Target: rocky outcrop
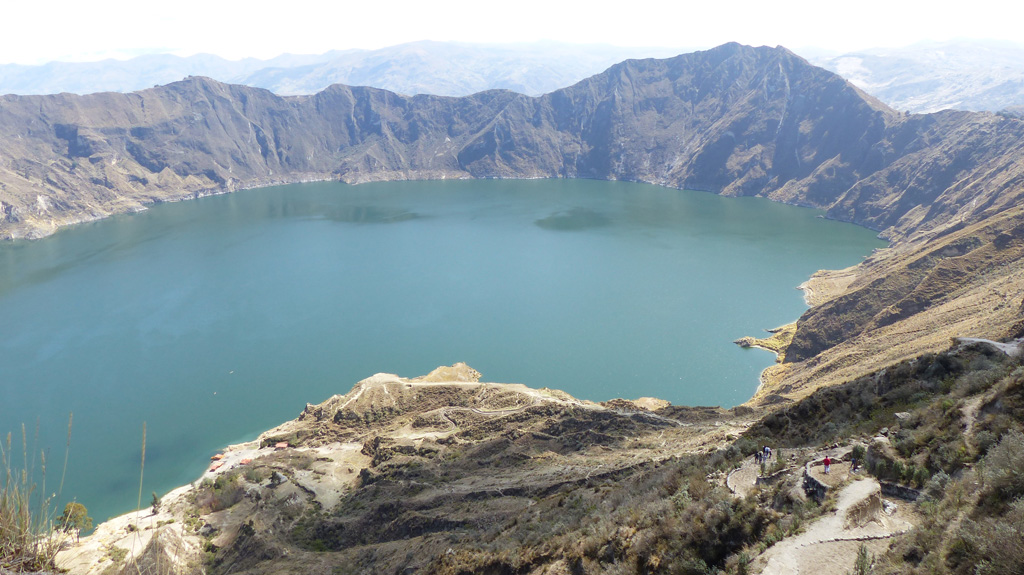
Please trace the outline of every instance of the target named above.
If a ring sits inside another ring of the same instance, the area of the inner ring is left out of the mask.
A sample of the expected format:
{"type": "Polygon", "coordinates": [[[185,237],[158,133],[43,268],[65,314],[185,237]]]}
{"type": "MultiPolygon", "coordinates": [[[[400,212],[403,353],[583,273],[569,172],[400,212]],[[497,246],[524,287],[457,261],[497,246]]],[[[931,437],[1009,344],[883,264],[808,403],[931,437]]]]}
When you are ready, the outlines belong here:
{"type": "MultiPolygon", "coordinates": [[[[60,552],[57,565],[75,575],[140,572],[164,573],[399,572],[432,571],[425,566],[449,559],[453,551],[477,551],[482,535],[502,525],[517,525],[542,507],[559,522],[564,508],[589,513],[578,497],[604,497],[609,490],[632,495],[638,484],[678,483],[694,463],[682,461],[693,453],[701,463],[708,452],[750,423],[733,412],[719,412],[716,421],[686,423],[621,400],[609,406],[578,400],[560,391],[531,389],[517,384],[482,383],[478,372],[460,363],[415,379],[380,373],[357,383],[349,392],[306,407],[298,417],[262,434],[256,441],[229,447],[200,479],[163,497],[158,510],[133,513],[102,523],[94,534],[60,552]],[[655,472],[663,464],[669,471],[655,472]]],[[[560,559],[547,555],[533,559],[540,567],[560,559]]],[[[703,484],[703,471],[694,476],[703,484]]]]}

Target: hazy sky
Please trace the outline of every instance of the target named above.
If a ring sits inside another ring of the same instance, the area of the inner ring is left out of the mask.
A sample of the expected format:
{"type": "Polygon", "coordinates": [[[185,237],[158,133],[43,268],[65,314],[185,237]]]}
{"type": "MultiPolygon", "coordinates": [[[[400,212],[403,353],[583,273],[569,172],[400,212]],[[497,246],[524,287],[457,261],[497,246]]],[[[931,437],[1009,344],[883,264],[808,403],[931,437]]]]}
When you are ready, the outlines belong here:
{"type": "Polygon", "coordinates": [[[52,60],[91,60],[159,52],[187,55],[203,52],[234,59],[250,56],[266,59],[283,53],[317,54],[333,49],[376,48],[418,40],[481,42],[526,42],[544,39],[575,43],[605,43],[629,46],[704,48],[731,41],[754,45],[783,45],[792,49],[815,47],[845,51],[876,46],[902,46],[921,41],[960,38],[1004,39],[1020,43],[1024,4],[1002,0],[943,1],[864,0],[844,3],[798,0],[664,1],[636,0],[569,2],[554,0],[511,0],[503,3],[478,0],[382,0],[355,2],[351,0],[270,2],[258,0],[176,0],[168,3],[143,0],[45,0],[6,2],[0,26],[0,63],[41,63],[52,60]]]}

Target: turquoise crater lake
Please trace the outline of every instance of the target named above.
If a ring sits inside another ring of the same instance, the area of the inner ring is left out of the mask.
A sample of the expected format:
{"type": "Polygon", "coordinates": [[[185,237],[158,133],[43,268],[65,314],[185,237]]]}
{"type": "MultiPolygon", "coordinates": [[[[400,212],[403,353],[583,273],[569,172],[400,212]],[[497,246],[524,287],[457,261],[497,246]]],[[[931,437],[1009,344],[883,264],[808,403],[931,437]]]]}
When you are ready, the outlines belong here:
{"type": "Polygon", "coordinates": [[[245,440],[379,371],[415,376],[461,360],[481,371],[485,380],[553,387],[590,400],[655,396],[680,404],[735,405],[749,399],[773,356],[765,351],[739,349],[732,340],[795,320],[806,308],[796,287],[817,269],[852,266],[883,243],[869,230],[817,217],[819,212],[751,198],[735,199],[632,183],[579,180],[492,180],[364,184],[317,183],[267,188],[173,204],[72,228],[40,241],[0,244],[0,432],[28,427],[30,444],[49,451],[48,491],[59,481],[68,412],[75,412],[64,501],[77,497],[98,521],[131,508],[137,496],[143,421],[147,423],[144,499],[197,478],[215,448],[245,440]]]}

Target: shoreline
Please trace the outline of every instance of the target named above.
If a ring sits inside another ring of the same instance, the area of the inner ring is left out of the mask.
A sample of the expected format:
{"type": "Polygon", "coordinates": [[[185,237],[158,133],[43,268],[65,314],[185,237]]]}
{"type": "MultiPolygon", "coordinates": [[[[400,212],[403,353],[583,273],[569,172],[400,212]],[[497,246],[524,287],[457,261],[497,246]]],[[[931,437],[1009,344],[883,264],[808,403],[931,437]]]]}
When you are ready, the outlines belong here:
{"type": "MultiPolygon", "coordinates": [[[[128,215],[145,211],[153,205],[199,199],[247,190],[295,184],[335,181],[349,185],[380,182],[406,181],[483,180],[491,179],[504,180],[577,179],[604,181],[620,181],[652,185],[674,190],[709,193],[725,197],[720,190],[676,186],[664,181],[610,177],[596,178],[567,177],[558,175],[486,176],[478,177],[466,172],[455,172],[444,170],[409,170],[346,174],[311,172],[280,176],[271,175],[243,181],[230,179],[222,185],[202,186],[191,189],[184,187],[174,190],[154,189],[138,196],[124,198],[125,203],[111,206],[93,206],[93,211],[71,210],[54,215],[59,217],[43,218],[28,217],[17,221],[0,221],[0,242],[29,241],[43,239],[61,231],[81,224],[97,222],[118,215],[128,215]]],[[[773,202],[796,207],[820,210],[820,207],[776,199],[768,195],[755,195],[773,202]]],[[[877,231],[856,222],[836,218],[834,220],[877,231]]],[[[10,205],[0,201],[0,208],[10,205]]]]}
{"type": "Polygon", "coordinates": [[[132,203],[119,206],[109,206],[109,211],[86,213],[80,210],[72,210],[60,214],[66,217],[45,220],[33,218],[28,218],[15,222],[0,223],[0,242],[34,241],[46,238],[70,228],[84,224],[98,222],[115,216],[141,213],[156,205],[167,203],[174,203],[228,194],[240,191],[294,184],[334,181],[339,181],[336,176],[320,174],[302,174],[292,178],[288,177],[278,178],[270,177],[266,179],[259,178],[243,183],[228,181],[224,186],[202,187],[190,190],[184,187],[161,197],[159,189],[144,197],[136,198],[132,203]],[[17,233],[19,229],[26,233],[17,233]]]}
{"type": "Polygon", "coordinates": [[[858,273],[857,268],[864,262],[846,268],[835,270],[819,270],[795,288],[803,292],[803,299],[808,308],[816,307],[833,299],[846,292],[850,285],[857,279],[858,273]]]}
{"type": "Polygon", "coordinates": [[[777,364],[785,360],[785,352],[791,342],[796,331],[796,319],[794,321],[771,329],[765,330],[771,335],[763,338],[757,338],[750,336],[745,336],[734,341],[735,344],[743,348],[754,348],[763,349],[771,352],[775,354],[777,364]]]}
{"type": "Polygon", "coordinates": [[[766,396],[775,395],[777,390],[776,388],[779,382],[776,378],[786,371],[786,365],[780,361],[780,353],[770,348],[755,344],[744,346],[749,349],[754,348],[763,350],[774,354],[776,359],[775,363],[764,368],[758,375],[758,384],[750,398],[741,405],[749,407],[764,408],[763,400],[766,396]],[[777,377],[774,372],[780,372],[777,377]]]}
{"type": "MultiPolygon", "coordinates": [[[[808,310],[824,304],[847,292],[850,285],[857,279],[859,268],[862,264],[856,264],[846,268],[835,270],[822,269],[815,272],[806,280],[795,288],[801,291],[808,310]]],[[[784,363],[785,349],[791,341],[796,329],[798,318],[791,323],[767,331],[774,334],[778,330],[791,327],[793,331],[781,352],[759,343],[773,338],[755,338],[748,336],[734,342],[745,347],[754,347],[775,353],[776,363],[765,368],[759,375],[759,383],[752,397],[743,405],[750,405],[756,402],[763,404],[765,399],[774,395],[779,395],[782,391],[779,387],[789,364],[784,363]],[[738,343],[743,340],[746,345],[738,343]]],[[[774,397],[769,403],[775,403],[774,397]]]]}

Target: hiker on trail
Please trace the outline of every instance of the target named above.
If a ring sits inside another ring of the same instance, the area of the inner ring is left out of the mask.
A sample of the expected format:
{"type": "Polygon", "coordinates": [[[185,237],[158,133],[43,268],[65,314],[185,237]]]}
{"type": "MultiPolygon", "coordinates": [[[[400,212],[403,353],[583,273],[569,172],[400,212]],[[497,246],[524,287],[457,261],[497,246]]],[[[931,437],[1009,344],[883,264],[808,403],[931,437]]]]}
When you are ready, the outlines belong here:
{"type": "Polygon", "coordinates": [[[755,451],[754,455],[754,459],[756,464],[760,464],[762,456],[761,451],[755,451]]]}
{"type": "Polygon", "coordinates": [[[824,467],[824,472],[825,474],[829,474],[830,466],[832,462],[832,460],[826,455],[823,461],[824,467]]]}
{"type": "Polygon", "coordinates": [[[767,459],[771,459],[772,453],[772,451],[770,447],[766,445],[764,448],[765,454],[765,458],[767,459]]]}

